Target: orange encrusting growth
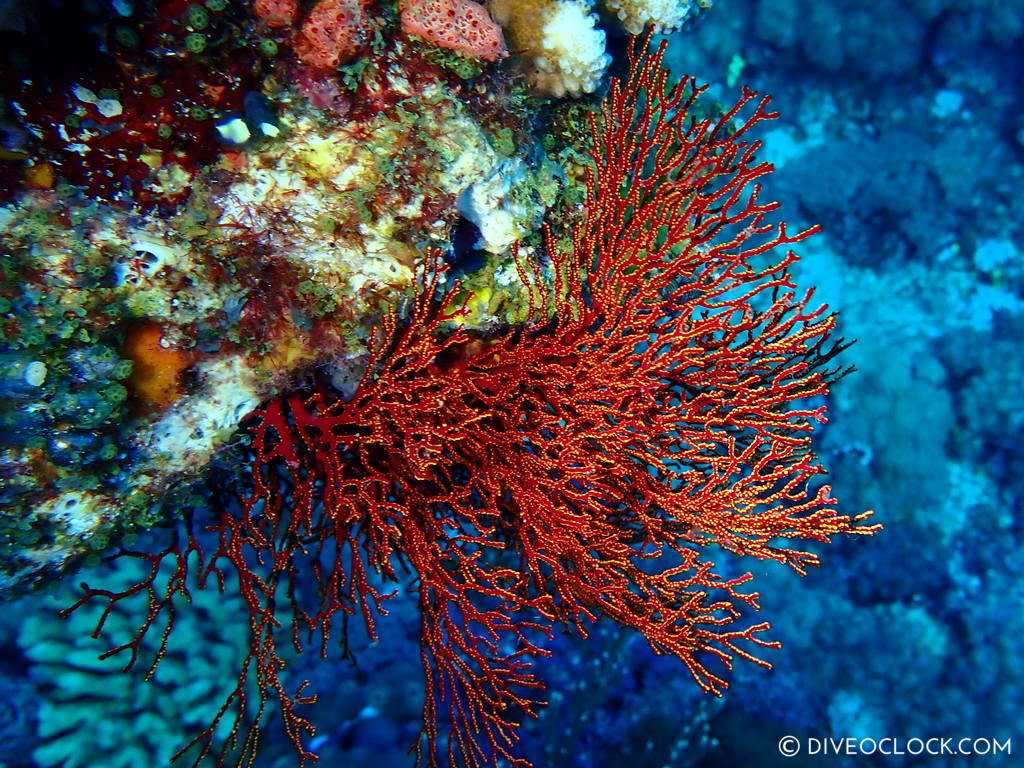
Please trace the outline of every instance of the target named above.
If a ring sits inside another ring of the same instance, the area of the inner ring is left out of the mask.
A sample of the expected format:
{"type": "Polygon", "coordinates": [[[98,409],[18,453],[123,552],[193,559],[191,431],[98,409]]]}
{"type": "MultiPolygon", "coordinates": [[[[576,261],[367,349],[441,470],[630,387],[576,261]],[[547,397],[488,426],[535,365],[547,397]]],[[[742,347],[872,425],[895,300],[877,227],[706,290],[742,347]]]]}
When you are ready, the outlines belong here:
{"type": "Polygon", "coordinates": [[[24,174],[24,184],[27,189],[36,189],[43,190],[52,188],[55,182],[55,173],[54,166],[50,163],[37,163],[26,167],[24,174]]]}
{"type": "Polygon", "coordinates": [[[162,346],[163,330],[160,325],[148,321],[130,327],[126,333],[124,353],[134,366],[127,382],[127,388],[134,398],[137,410],[141,413],[160,412],[175,403],[183,395],[182,373],[195,362],[195,355],[185,350],[162,346]]]}

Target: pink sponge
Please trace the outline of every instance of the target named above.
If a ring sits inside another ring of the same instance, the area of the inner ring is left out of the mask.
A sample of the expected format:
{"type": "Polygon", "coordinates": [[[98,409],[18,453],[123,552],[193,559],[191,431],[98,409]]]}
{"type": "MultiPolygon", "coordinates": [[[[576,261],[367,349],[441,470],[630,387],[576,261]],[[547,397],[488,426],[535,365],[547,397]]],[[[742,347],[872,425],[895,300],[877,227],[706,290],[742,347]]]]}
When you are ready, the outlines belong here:
{"type": "Polygon", "coordinates": [[[492,61],[502,57],[507,53],[500,27],[491,19],[484,7],[472,0],[404,0],[400,7],[402,31],[408,35],[415,35],[431,43],[477,58],[492,61]]]}
{"type": "Polygon", "coordinates": [[[351,61],[361,50],[368,36],[369,26],[365,0],[320,0],[304,21],[295,42],[295,50],[303,62],[317,69],[332,69],[343,63],[351,61]]]}

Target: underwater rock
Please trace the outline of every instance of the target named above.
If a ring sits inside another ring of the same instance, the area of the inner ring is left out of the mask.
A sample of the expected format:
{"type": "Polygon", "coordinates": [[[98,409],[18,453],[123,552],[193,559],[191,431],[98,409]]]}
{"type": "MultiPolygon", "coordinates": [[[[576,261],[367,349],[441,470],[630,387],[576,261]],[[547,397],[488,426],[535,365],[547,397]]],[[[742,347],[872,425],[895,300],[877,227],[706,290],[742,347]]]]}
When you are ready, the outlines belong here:
{"type": "Polygon", "coordinates": [[[7,481],[0,495],[0,593],[53,577],[77,558],[95,556],[130,531],[144,530],[164,517],[169,493],[199,480],[208,464],[232,439],[242,418],[262,401],[320,370],[348,392],[364,373],[366,341],[383,313],[414,291],[413,267],[425,245],[448,245],[466,206],[487,242],[488,257],[460,279],[473,295],[467,325],[483,330],[522,319],[529,303],[525,286],[516,278],[510,248],[519,243],[526,254],[540,242],[543,215],[576,189],[586,132],[562,133],[544,154],[528,83],[489,88],[486,77],[467,84],[459,67],[393,29],[347,71],[313,72],[296,52],[286,6],[261,3],[253,19],[215,1],[176,12],[167,4],[133,6],[92,19],[78,46],[105,29],[117,44],[90,55],[75,74],[47,70],[53,97],[32,102],[24,84],[4,86],[27,169],[0,212],[6,280],[0,288],[4,369],[0,382],[0,418],[8,436],[0,447],[0,468],[7,481]],[[159,39],[164,69],[156,76],[140,44],[159,39]],[[214,32],[224,36],[219,48],[209,47],[214,32]],[[221,67],[230,84],[207,71],[221,67]],[[188,35],[206,39],[201,50],[188,35]]]}

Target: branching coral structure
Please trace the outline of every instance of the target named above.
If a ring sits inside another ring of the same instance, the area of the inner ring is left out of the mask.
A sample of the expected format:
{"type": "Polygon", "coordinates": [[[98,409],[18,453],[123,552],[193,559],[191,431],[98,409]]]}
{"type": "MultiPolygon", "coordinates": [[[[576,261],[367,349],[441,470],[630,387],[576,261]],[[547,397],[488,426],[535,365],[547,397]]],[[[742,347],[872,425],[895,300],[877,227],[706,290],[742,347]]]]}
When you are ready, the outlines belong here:
{"type": "MultiPolygon", "coordinates": [[[[379,584],[406,581],[417,594],[421,616],[420,653],[426,688],[421,737],[413,747],[419,764],[470,767],[530,764],[516,752],[518,722],[541,708],[544,686],[533,666],[555,631],[564,627],[585,636],[594,621],[611,621],[639,632],[657,653],[677,657],[703,690],[717,695],[728,685],[723,673],[737,656],[761,665],[767,625],[748,618],[758,596],[744,587],[752,576],[729,577],[716,570],[712,552],[786,563],[800,573],[818,560],[798,542],[877,529],[836,511],[810,443],[814,425],[825,420],[824,407],[808,403],[838,378],[833,315],[794,286],[789,271],[797,256],[775,252],[808,236],[767,221],[776,204],[761,202],[759,180],[771,171],[747,134],[774,114],[751,92],[716,120],[693,116],[701,91],[690,78],[673,85],[645,39],[634,50],[626,80],[615,80],[592,127],[593,145],[586,200],[569,238],[547,231],[547,261],[523,254],[517,260],[520,277],[530,288],[530,319],[522,326],[484,335],[460,327],[466,300],[457,283],[449,285],[439,253],[427,253],[409,306],[386,314],[370,347],[368,370],[349,399],[323,385],[275,399],[252,414],[253,483],[211,528],[219,544],[195,566],[198,537],[186,531],[160,553],[124,553],[151,564],[151,576],[124,593],[87,587],[76,607],[96,600],[110,608],[132,593],[148,592],[150,609],[138,634],[114,650],[133,655],[146,631],[183,600],[193,579],[211,588],[234,572],[248,612],[251,643],[236,689],[195,745],[204,756],[227,721],[246,711],[248,682],[254,678],[263,697],[276,697],[301,765],[315,758],[307,742],[313,728],[299,708],[315,699],[301,686],[292,692],[282,672],[292,647],[327,650],[350,619],[360,618],[373,636],[389,595],[379,584]],[[160,562],[174,563],[171,579],[158,578],[160,562]]],[[[216,760],[250,764],[257,750],[258,730],[239,717],[216,760]]]]}

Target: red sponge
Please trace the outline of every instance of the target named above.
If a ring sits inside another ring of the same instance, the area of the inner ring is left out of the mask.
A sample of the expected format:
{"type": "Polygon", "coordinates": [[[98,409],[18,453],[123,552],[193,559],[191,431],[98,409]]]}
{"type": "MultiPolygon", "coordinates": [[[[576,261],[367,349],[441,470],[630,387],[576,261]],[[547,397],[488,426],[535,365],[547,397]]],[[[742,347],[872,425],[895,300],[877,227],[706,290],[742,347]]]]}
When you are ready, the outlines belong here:
{"type": "Polygon", "coordinates": [[[320,0],[303,23],[295,42],[296,53],[303,62],[317,69],[332,69],[355,58],[367,40],[369,29],[365,0],[320,0]]]}
{"type": "Polygon", "coordinates": [[[504,56],[507,52],[500,27],[491,19],[484,7],[472,0],[406,0],[400,5],[402,31],[408,35],[415,35],[429,42],[476,58],[493,61],[504,56]]]}
{"type": "Polygon", "coordinates": [[[298,0],[255,0],[255,12],[259,19],[263,21],[268,27],[290,27],[294,22],[297,11],[298,0]]]}

